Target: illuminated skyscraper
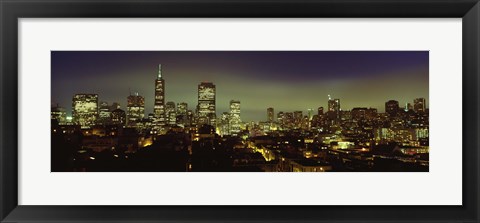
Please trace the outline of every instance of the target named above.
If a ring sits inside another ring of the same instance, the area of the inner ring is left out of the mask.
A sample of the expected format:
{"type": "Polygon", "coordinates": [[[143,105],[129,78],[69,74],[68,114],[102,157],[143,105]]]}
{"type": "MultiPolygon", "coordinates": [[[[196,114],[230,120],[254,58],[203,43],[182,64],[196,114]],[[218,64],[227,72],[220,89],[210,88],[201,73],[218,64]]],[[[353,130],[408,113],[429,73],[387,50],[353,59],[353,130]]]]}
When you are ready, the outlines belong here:
{"type": "Polygon", "coordinates": [[[171,125],[175,125],[176,123],[176,109],[175,102],[174,102],[171,101],[166,103],[166,110],[167,124],[171,125]]]}
{"type": "Polygon", "coordinates": [[[397,114],[399,110],[399,102],[395,100],[390,100],[385,103],[385,112],[389,114],[391,117],[395,117],[397,114]]]}
{"type": "Polygon", "coordinates": [[[338,99],[331,99],[330,95],[327,96],[329,97],[328,104],[328,117],[333,120],[337,120],[340,119],[340,100],[338,99]]]}
{"type": "Polygon", "coordinates": [[[414,111],[418,113],[424,113],[426,110],[425,98],[417,98],[415,99],[414,100],[414,111]]]}
{"type": "Polygon", "coordinates": [[[324,108],[323,107],[319,107],[318,109],[318,113],[316,113],[320,116],[322,116],[324,113],[324,108]]]}
{"type": "Polygon", "coordinates": [[[294,111],[293,115],[295,127],[298,128],[300,127],[303,120],[303,112],[301,111],[294,111]]]}
{"type": "Polygon", "coordinates": [[[284,123],[286,126],[286,127],[290,128],[294,127],[294,121],[295,123],[294,117],[294,113],[292,112],[285,112],[284,117],[284,123]]]}
{"type": "Polygon", "coordinates": [[[111,120],[112,124],[121,125],[125,125],[126,123],[126,115],[125,111],[124,111],[120,109],[116,109],[111,112],[111,120]]]}
{"type": "Polygon", "coordinates": [[[279,112],[277,115],[277,119],[278,123],[283,124],[285,123],[285,116],[284,112],[279,112]]]}
{"type": "Polygon", "coordinates": [[[188,108],[188,104],[184,102],[180,103],[178,103],[177,106],[177,111],[178,115],[186,115],[187,113],[188,108]]]}
{"type": "Polygon", "coordinates": [[[229,124],[230,129],[229,130],[230,134],[236,136],[240,131],[240,125],[241,121],[240,114],[240,101],[236,100],[231,100],[230,103],[230,126],[229,124]]]}
{"type": "Polygon", "coordinates": [[[328,102],[328,111],[330,112],[334,112],[338,113],[340,110],[340,103],[339,99],[330,99],[328,102]]]}
{"type": "Polygon", "coordinates": [[[53,120],[57,120],[58,124],[65,124],[66,122],[66,112],[65,108],[61,107],[57,106],[51,108],[51,119],[53,120]]]}
{"type": "Polygon", "coordinates": [[[83,128],[87,128],[95,124],[98,118],[98,94],[75,94],[72,100],[72,117],[75,124],[79,125],[83,128]]]}
{"type": "Polygon", "coordinates": [[[177,124],[183,125],[183,126],[189,123],[188,120],[187,112],[188,110],[188,104],[184,102],[180,103],[177,103],[177,115],[176,120],[177,124]]]}
{"type": "Polygon", "coordinates": [[[140,96],[137,91],[134,95],[131,95],[127,97],[127,125],[130,126],[137,126],[145,116],[144,113],[145,105],[144,101],[144,97],[140,96]]]}
{"type": "Polygon", "coordinates": [[[311,121],[313,117],[313,109],[309,109],[307,110],[308,114],[308,120],[311,121]]]}
{"type": "Polygon", "coordinates": [[[108,124],[110,121],[110,113],[111,113],[109,104],[106,102],[102,102],[100,103],[99,112],[99,122],[102,124],[108,124]]]}
{"type": "Polygon", "coordinates": [[[216,98],[215,91],[216,89],[214,84],[210,82],[202,82],[202,83],[198,85],[198,110],[199,124],[208,124],[214,126],[215,126],[216,118],[216,108],[215,104],[216,102],[216,98]]]}
{"type": "Polygon", "coordinates": [[[270,108],[272,107],[268,108],[267,109],[267,118],[268,122],[273,122],[274,120],[274,108],[270,108]]]}
{"type": "Polygon", "coordinates": [[[227,112],[223,112],[220,119],[220,131],[223,137],[225,135],[230,135],[230,117],[231,117],[230,113],[227,112]]]}
{"type": "Polygon", "coordinates": [[[155,90],[154,111],[154,116],[156,120],[155,121],[157,125],[165,125],[166,123],[165,101],[165,82],[162,76],[162,73],[161,64],[159,64],[157,77],[155,81],[155,90]]]}

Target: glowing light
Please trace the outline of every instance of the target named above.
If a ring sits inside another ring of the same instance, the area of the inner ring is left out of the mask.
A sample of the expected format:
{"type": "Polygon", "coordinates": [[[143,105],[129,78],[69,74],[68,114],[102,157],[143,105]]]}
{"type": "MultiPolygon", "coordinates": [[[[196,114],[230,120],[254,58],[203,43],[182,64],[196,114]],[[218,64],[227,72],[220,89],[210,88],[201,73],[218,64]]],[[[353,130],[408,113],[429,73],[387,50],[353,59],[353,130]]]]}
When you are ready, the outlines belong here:
{"type": "Polygon", "coordinates": [[[95,160],[95,157],[90,157],[91,160],[95,160]]]}

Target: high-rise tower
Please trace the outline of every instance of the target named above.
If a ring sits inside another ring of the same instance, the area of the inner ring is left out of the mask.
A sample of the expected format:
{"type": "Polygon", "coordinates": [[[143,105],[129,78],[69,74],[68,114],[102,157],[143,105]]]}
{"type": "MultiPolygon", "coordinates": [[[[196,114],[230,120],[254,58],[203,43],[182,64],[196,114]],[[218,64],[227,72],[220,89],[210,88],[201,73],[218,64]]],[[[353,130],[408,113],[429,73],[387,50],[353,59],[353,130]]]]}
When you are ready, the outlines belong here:
{"type": "Polygon", "coordinates": [[[395,117],[399,111],[399,102],[395,100],[390,100],[385,103],[385,112],[389,114],[391,117],[395,117]]]}
{"type": "Polygon", "coordinates": [[[166,123],[165,99],[165,82],[162,76],[162,73],[161,64],[159,64],[157,77],[155,80],[155,93],[154,108],[154,112],[155,122],[159,125],[165,125],[166,123]]]}
{"type": "Polygon", "coordinates": [[[215,90],[216,89],[214,84],[210,82],[202,82],[202,83],[198,85],[198,110],[199,124],[208,124],[214,126],[216,121],[215,90]]]}
{"type": "Polygon", "coordinates": [[[333,120],[337,120],[340,119],[340,100],[338,99],[332,99],[330,95],[328,95],[329,100],[328,101],[328,114],[329,118],[333,120]]]}
{"type": "Polygon", "coordinates": [[[270,107],[271,108],[267,108],[267,121],[269,122],[273,122],[274,120],[274,108],[270,107]]]}
{"type": "Polygon", "coordinates": [[[230,134],[234,135],[235,136],[239,134],[240,130],[241,119],[240,116],[240,101],[238,100],[231,100],[230,103],[230,126],[229,124],[230,129],[229,130],[230,134]]]}
{"type": "Polygon", "coordinates": [[[95,124],[98,118],[98,94],[75,94],[72,100],[72,110],[73,122],[78,125],[79,125],[83,128],[87,128],[95,124]]]}
{"type": "Polygon", "coordinates": [[[418,98],[414,99],[414,104],[413,108],[415,112],[420,113],[422,113],[426,111],[426,107],[425,98],[418,98]]]}
{"type": "Polygon", "coordinates": [[[144,107],[145,109],[144,97],[140,96],[137,91],[134,95],[129,95],[127,98],[127,125],[130,126],[134,127],[139,125],[144,117],[144,107]]]}

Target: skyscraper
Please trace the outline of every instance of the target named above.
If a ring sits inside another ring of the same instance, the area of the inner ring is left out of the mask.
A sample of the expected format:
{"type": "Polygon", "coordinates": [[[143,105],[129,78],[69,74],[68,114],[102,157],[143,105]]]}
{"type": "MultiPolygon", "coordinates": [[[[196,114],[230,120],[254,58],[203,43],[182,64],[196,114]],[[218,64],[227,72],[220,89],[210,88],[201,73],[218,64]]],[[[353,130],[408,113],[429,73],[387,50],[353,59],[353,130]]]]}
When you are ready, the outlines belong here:
{"type": "Polygon", "coordinates": [[[418,113],[424,113],[426,110],[425,98],[417,98],[415,99],[414,100],[414,111],[418,113]]]}
{"type": "Polygon", "coordinates": [[[303,112],[301,111],[294,111],[293,115],[295,127],[299,128],[301,125],[303,117],[303,112]]]}
{"type": "Polygon", "coordinates": [[[188,124],[188,119],[187,114],[188,108],[188,104],[184,102],[180,103],[177,103],[177,115],[176,120],[177,118],[177,124],[179,124],[183,125],[188,124]]]}
{"type": "Polygon", "coordinates": [[[122,110],[118,108],[118,109],[113,110],[110,115],[111,115],[111,120],[112,124],[121,125],[125,125],[126,121],[126,113],[122,110]]]}
{"type": "Polygon", "coordinates": [[[79,125],[83,128],[87,128],[95,124],[98,118],[98,94],[75,94],[72,100],[72,117],[75,124],[79,125]]]}
{"type": "Polygon", "coordinates": [[[51,108],[51,119],[53,120],[57,120],[58,124],[65,124],[66,122],[66,117],[67,117],[65,108],[61,107],[60,108],[57,104],[56,106],[51,108]]]}
{"type": "Polygon", "coordinates": [[[166,112],[167,124],[171,125],[175,125],[176,123],[176,109],[175,102],[170,101],[166,103],[166,112]]]}
{"type": "Polygon", "coordinates": [[[285,116],[284,112],[278,112],[277,117],[277,119],[278,123],[283,124],[285,123],[285,116]]]}
{"type": "Polygon", "coordinates": [[[274,120],[274,108],[270,108],[272,107],[268,108],[267,109],[267,118],[268,122],[273,122],[274,120]]]}
{"type": "Polygon", "coordinates": [[[397,114],[399,110],[399,102],[395,100],[390,100],[385,103],[385,112],[389,114],[391,117],[395,117],[397,114]]]}
{"type": "Polygon", "coordinates": [[[178,115],[187,115],[188,105],[187,103],[183,102],[182,103],[178,103],[177,106],[177,111],[178,115]]]}
{"type": "Polygon", "coordinates": [[[328,111],[331,112],[337,112],[337,114],[340,110],[340,103],[339,99],[329,99],[328,104],[328,111]]]}
{"type": "Polygon", "coordinates": [[[130,126],[137,126],[141,121],[144,117],[144,107],[145,109],[144,97],[140,96],[137,91],[134,95],[129,95],[127,98],[127,125],[130,126]]]}
{"type": "Polygon", "coordinates": [[[228,112],[223,112],[220,119],[220,131],[222,135],[222,136],[229,135],[230,135],[230,120],[231,114],[228,112]]]}
{"type": "Polygon", "coordinates": [[[215,104],[216,102],[216,98],[215,91],[216,89],[214,84],[210,82],[202,82],[202,83],[198,85],[198,110],[199,124],[208,124],[214,126],[215,126],[216,118],[216,108],[215,104]]]}
{"type": "Polygon", "coordinates": [[[340,119],[340,100],[338,99],[331,99],[330,95],[329,94],[328,107],[328,117],[333,120],[337,120],[340,119]]]}
{"type": "Polygon", "coordinates": [[[323,107],[319,107],[318,110],[318,114],[317,112],[318,116],[322,116],[324,113],[324,108],[323,107]]]}
{"type": "Polygon", "coordinates": [[[110,121],[110,113],[111,113],[109,104],[106,102],[101,102],[99,108],[99,122],[102,124],[108,124],[110,121]]]}
{"type": "Polygon", "coordinates": [[[308,116],[308,120],[311,121],[313,117],[313,109],[307,109],[308,116]]]}
{"type": "Polygon", "coordinates": [[[162,73],[161,64],[159,64],[157,77],[155,80],[155,90],[154,111],[154,116],[156,120],[155,121],[157,125],[165,125],[166,123],[165,101],[165,82],[162,76],[162,73]]]}
{"type": "Polygon", "coordinates": [[[240,125],[241,121],[240,114],[240,101],[236,100],[231,100],[230,103],[230,128],[229,130],[230,134],[236,136],[240,131],[240,125]]]}

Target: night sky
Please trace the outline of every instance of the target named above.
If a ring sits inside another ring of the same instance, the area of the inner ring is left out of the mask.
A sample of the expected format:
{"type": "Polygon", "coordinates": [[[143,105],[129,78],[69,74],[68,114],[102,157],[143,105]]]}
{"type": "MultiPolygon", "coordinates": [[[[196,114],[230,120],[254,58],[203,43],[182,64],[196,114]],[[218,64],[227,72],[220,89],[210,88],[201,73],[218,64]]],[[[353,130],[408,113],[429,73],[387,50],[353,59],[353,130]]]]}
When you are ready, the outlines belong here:
{"type": "Polygon", "coordinates": [[[64,51],[52,51],[52,105],[58,104],[67,109],[67,113],[71,114],[72,96],[77,93],[99,93],[99,101],[114,102],[120,103],[121,109],[126,110],[126,99],[130,92],[136,92],[145,97],[146,115],[153,112],[154,96],[154,81],[158,72],[158,64],[162,64],[162,73],[165,80],[166,101],[187,102],[189,109],[194,110],[197,103],[197,85],[203,81],[213,82],[216,86],[216,95],[217,117],[229,109],[229,101],[233,99],[241,101],[241,121],[265,121],[267,117],[266,109],[273,106],[276,115],[280,111],[287,111],[303,110],[305,115],[309,107],[315,110],[321,106],[327,108],[328,95],[339,98],[342,110],[349,110],[355,107],[374,107],[383,113],[385,102],[391,99],[397,100],[403,108],[406,102],[413,103],[414,98],[422,97],[426,98],[428,108],[429,51],[249,51],[64,51]]]}

